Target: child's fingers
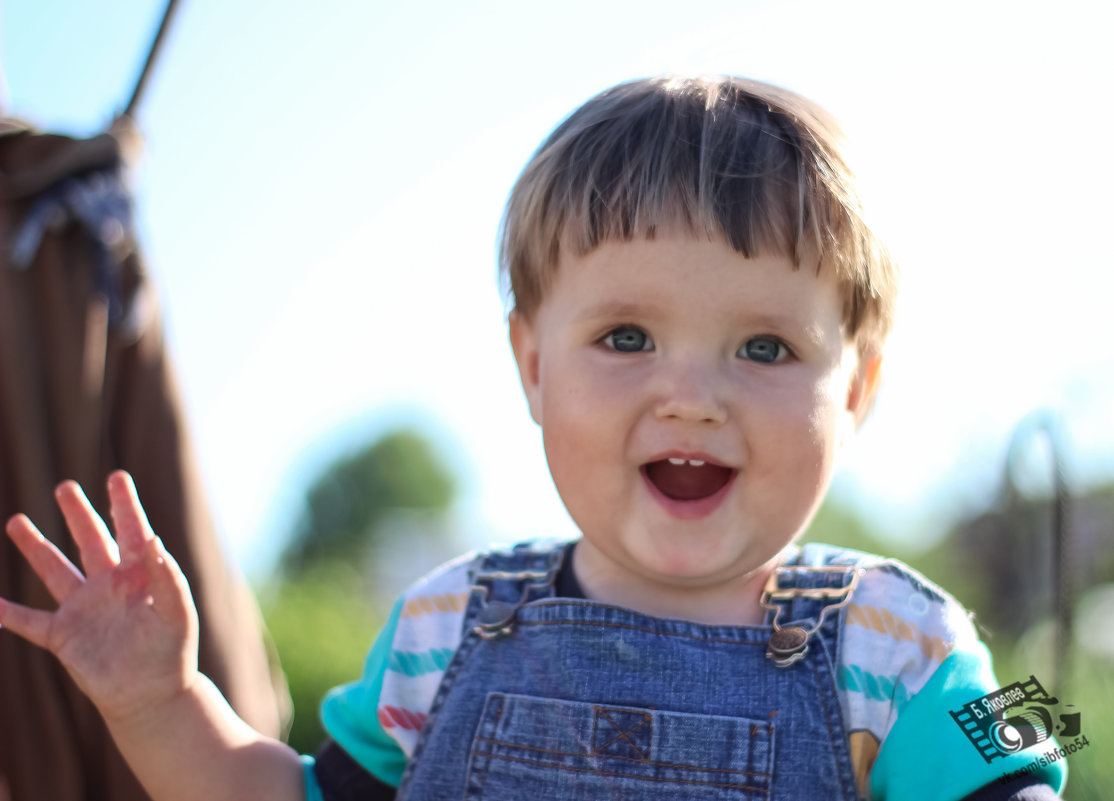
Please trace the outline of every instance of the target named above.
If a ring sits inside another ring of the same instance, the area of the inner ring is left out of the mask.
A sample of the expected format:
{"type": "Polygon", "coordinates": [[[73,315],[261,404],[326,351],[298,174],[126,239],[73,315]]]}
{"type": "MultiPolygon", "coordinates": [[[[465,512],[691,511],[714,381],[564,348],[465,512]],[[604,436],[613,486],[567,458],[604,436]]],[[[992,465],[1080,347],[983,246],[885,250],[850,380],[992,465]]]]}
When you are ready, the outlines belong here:
{"type": "Polygon", "coordinates": [[[100,517],[89,502],[80,486],[74,481],[65,481],[56,488],[55,496],[73,538],[80,550],[82,564],[87,575],[110,570],[119,563],[119,554],[117,546],[100,517]]]}
{"type": "Polygon", "coordinates": [[[131,475],[122,470],[113,472],[109,477],[107,483],[110,502],[110,509],[118,543],[126,561],[141,558],[147,544],[154,536],[137,494],[131,475]]]}
{"type": "Polygon", "coordinates": [[[61,603],[76,589],[84,583],[84,577],[60,551],[42,535],[25,515],[16,515],[8,521],[7,528],[8,535],[23,555],[35,573],[44,583],[55,600],[61,603]]]}
{"type": "Polygon", "coordinates": [[[33,609],[1,599],[0,600],[0,627],[5,628],[42,648],[48,648],[48,641],[53,617],[52,613],[33,609]]]}
{"type": "Polygon", "coordinates": [[[154,603],[155,609],[163,619],[178,623],[188,623],[193,612],[188,581],[171,555],[165,548],[159,538],[155,537],[147,544],[144,555],[149,581],[149,591],[154,603]]]}

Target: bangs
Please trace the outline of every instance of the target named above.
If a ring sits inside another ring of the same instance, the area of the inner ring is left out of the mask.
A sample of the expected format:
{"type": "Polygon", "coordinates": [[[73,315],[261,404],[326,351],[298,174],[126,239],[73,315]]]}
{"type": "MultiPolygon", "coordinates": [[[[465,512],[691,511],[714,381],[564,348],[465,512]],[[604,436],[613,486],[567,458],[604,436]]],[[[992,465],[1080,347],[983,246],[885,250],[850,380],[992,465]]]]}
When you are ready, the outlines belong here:
{"type": "Polygon", "coordinates": [[[842,136],[832,120],[819,108],[798,96],[767,85],[733,78],[712,80],[663,78],[620,85],[597,96],[562,123],[541,146],[513,189],[503,222],[501,266],[509,281],[515,309],[531,317],[554,273],[562,250],[583,256],[604,242],[654,237],[659,230],[682,228],[698,236],[719,237],[747,259],[767,253],[788,256],[799,268],[832,269],[846,289],[845,324],[851,337],[871,321],[871,298],[879,295],[881,275],[871,234],[863,223],[858,199],[851,188],[852,174],[838,154],[842,136]]]}

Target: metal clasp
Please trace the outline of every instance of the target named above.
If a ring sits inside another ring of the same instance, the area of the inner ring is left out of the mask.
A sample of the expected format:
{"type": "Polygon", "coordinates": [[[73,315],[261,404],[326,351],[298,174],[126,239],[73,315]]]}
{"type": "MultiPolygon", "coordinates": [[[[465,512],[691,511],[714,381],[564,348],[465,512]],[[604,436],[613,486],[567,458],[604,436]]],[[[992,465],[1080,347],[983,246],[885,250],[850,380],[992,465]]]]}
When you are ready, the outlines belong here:
{"type": "Polygon", "coordinates": [[[519,608],[538,595],[554,586],[564,557],[564,548],[559,548],[550,557],[550,564],[547,570],[502,571],[498,570],[478,573],[473,577],[472,592],[481,594],[482,607],[478,613],[473,631],[484,639],[493,639],[508,635],[513,631],[514,619],[519,608]],[[491,582],[501,580],[524,581],[522,595],[517,603],[490,599],[491,582]]]}
{"type": "Polygon", "coordinates": [[[773,629],[767,649],[766,656],[779,668],[789,667],[804,658],[808,651],[808,639],[818,631],[828,613],[846,606],[849,602],[863,569],[857,567],[833,565],[816,567],[792,566],[779,566],[771,572],[760,598],[760,605],[774,612],[771,622],[773,629]],[[774,601],[787,601],[799,597],[817,599],[833,599],[831,603],[822,608],[814,626],[810,630],[800,626],[783,628],[777,623],[783,607],[774,601]],[[804,572],[852,573],[846,586],[813,588],[781,587],[778,576],[791,571],[804,572]]]}

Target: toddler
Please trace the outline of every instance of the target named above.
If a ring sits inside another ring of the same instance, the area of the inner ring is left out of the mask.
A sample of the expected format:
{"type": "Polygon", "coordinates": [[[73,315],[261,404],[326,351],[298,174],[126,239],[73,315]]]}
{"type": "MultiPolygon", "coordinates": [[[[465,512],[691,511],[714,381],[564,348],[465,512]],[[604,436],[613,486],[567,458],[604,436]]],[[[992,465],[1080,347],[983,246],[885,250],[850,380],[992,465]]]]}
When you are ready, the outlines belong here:
{"type": "Polygon", "coordinates": [[[836,125],[821,109],[789,91],[742,79],[663,78],[626,83],[597,95],[560,124],[532,158],[512,191],[504,220],[501,261],[513,298],[508,331],[531,415],[541,428],[552,479],[582,536],[570,542],[535,542],[463,557],[420,581],[397,602],[359,680],[331,692],[321,709],[330,739],[312,759],[247,728],[196,668],[196,620],[186,582],[147,524],[129,476],[109,476],[115,543],[74,483],[60,485],[57,499],[82,555],[82,575],[20,515],[8,522],[8,532],[60,604],[54,613],[0,602],[0,624],[55,653],[98,707],[130,765],[155,799],[704,799],[767,799],[771,801],[1055,798],[1064,778],[1062,762],[1010,782],[998,778],[1030,761],[1023,752],[987,762],[949,713],[998,687],[967,612],[943,591],[896,561],[828,546],[796,544],[826,494],[838,452],[867,414],[874,397],[896,292],[895,266],[863,217],[836,125]]]}

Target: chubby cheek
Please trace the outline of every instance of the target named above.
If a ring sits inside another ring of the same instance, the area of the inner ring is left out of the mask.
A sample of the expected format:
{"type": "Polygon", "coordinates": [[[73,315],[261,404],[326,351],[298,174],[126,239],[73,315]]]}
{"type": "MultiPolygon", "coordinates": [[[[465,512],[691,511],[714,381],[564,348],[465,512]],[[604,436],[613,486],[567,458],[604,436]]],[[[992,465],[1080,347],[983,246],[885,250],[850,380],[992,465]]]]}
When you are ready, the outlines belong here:
{"type": "Polygon", "coordinates": [[[558,492],[573,518],[583,528],[591,523],[588,518],[615,512],[625,482],[638,477],[637,471],[628,464],[628,438],[633,429],[633,418],[628,406],[631,393],[616,385],[614,377],[591,370],[571,369],[569,365],[544,364],[543,439],[550,471],[558,492]]]}
{"type": "Polygon", "coordinates": [[[607,464],[614,464],[616,457],[607,453],[606,442],[593,431],[577,425],[558,424],[544,426],[543,435],[547,461],[552,479],[560,497],[570,516],[581,531],[591,531],[603,525],[608,514],[615,514],[618,506],[614,498],[619,494],[614,470],[605,469],[607,464]]]}
{"type": "Polygon", "coordinates": [[[810,407],[807,411],[808,435],[811,440],[811,458],[815,487],[822,492],[827,488],[840,442],[846,399],[838,381],[829,380],[817,383],[813,388],[810,407]]]}
{"type": "MultiPolygon", "coordinates": [[[[802,496],[824,492],[830,475],[836,448],[841,405],[837,402],[838,388],[827,378],[799,384],[793,392],[773,393],[761,399],[761,417],[756,407],[749,410],[751,424],[745,428],[752,465],[768,468],[768,479],[784,484],[786,476],[791,476],[802,496]]],[[[786,493],[784,485],[779,494],[786,493]]]]}

